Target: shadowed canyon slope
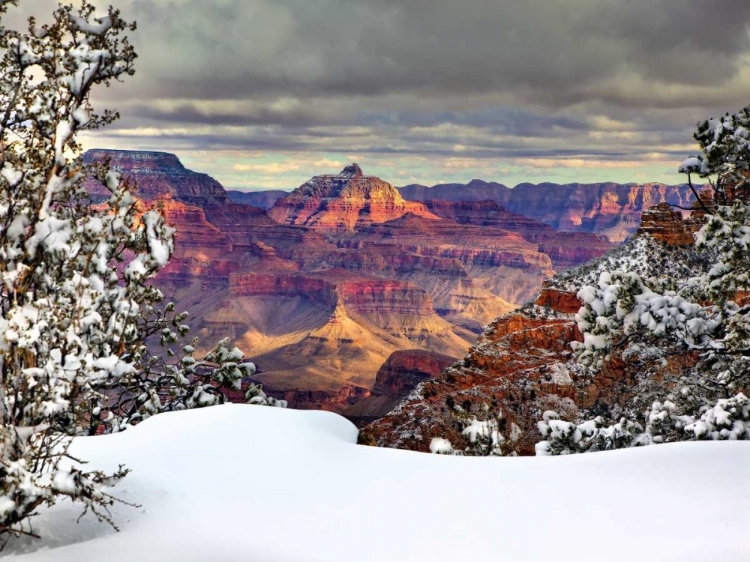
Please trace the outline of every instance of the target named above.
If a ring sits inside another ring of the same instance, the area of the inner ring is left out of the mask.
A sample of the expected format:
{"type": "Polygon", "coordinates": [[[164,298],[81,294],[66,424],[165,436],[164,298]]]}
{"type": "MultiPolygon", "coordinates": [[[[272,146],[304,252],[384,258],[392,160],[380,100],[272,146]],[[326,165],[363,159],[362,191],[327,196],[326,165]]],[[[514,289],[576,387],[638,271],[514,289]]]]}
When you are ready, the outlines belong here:
{"type": "MultiPolygon", "coordinates": [[[[272,394],[286,398],[292,406],[344,410],[371,395],[380,367],[401,350],[440,354],[453,360],[463,356],[486,324],[536,295],[542,282],[557,271],[604,253],[612,245],[590,234],[559,234],[549,226],[508,211],[494,203],[431,202],[426,204],[404,201],[393,186],[377,178],[366,176],[353,164],[339,174],[313,177],[288,198],[276,202],[269,212],[230,200],[221,186],[210,177],[186,170],[175,156],[166,153],[107,151],[87,152],[89,162],[110,156],[114,168],[140,182],[136,194],[146,202],[159,202],[177,231],[176,256],[156,280],[167,296],[191,314],[191,327],[205,344],[230,336],[259,367],[256,377],[272,394]]],[[[392,383],[393,388],[409,389],[409,384],[392,383]]],[[[382,409],[362,407],[362,415],[382,409]]],[[[102,186],[89,185],[94,193],[102,186]]]]}

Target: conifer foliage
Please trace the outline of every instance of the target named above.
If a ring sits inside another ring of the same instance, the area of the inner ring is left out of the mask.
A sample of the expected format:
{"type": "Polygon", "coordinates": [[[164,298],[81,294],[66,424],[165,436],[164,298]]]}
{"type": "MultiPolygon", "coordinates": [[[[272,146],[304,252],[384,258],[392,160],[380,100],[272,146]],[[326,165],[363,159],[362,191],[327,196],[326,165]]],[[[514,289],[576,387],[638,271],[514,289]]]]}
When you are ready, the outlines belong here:
{"type": "MultiPolygon", "coordinates": [[[[111,124],[119,115],[111,110],[96,112],[89,99],[93,90],[133,75],[136,54],[126,35],[136,28],[112,8],[98,17],[93,6],[84,0],[76,7],[61,4],[46,23],[31,18],[25,31],[0,28],[0,420],[0,538],[15,533],[32,533],[27,520],[39,507],[66,496],[108,522],[107,506],[114,501],[107,488],[128,472],[123,468],[113,474],[85,470],[82,463],[68,455],[69,435],[118,431],[157,412],[217,404],[225,401],[220,387],[239,389],[242,377],[252,373],[255,367],[224,339],[203,359],[196,359],[195,342],[185,343],[189,329],[184,319],[148,281],[166,265],[173,251],[174,233],[158,209],[146,209],[131,196],[133,186],[103,164],[88,169],[83,165],[77,134],[111,124]],[[94,177],[109,189],[110,197],[105,203],[94,206],[82,184],[85,177],[94,177]]],[[[255,404],[275,403],[253,385],[247,396],[255,404]]],[[[16,4],[18,0],[0,0],[0,17],[16,4]]]]}
{"type": "Polygon", "coordinates": [[[456,405],[452,408],[454,420],[462,429],[461,433],[466,438],[467,444],[464,449],[456,449],[449,440],[437,437],[432,439],[429,448],[431,453],[437,454],[463,456],[515,456],[516,453],[512,451],[512,445],[517,442],[521,435],[521,429],[512,421],[509,428],[501,410],[493,412],[489,405],[485,405],[482,419],[478,419],[476,415],[470,415],[460,406],[456,405]],[[501,429],[508,429],[507,436],[502,434],[501,429]]]}
{"type": "Polygon", "coordinates": [[[674,376],[649,377],[646,373],[629,406],[612,408],[610,419],[619,419],[616,424],[600,416],[579,424],[544,418],[538,425],[546,440],[537,445],[537,454],[562,454],[693,439],[750,439],[748,428],[748,400],[744,393],[750,388],[750,186],[750,106],[737,113],[699,123],[694,136],[701,150],[678,167],[692,185],[692,176],[697,175],[710,184],[710,190],[698,199],[706,215],[706,223],[696,235],[696,251],[710,257],[711,268],[683,278],[674,278],[667,275],[644,277],[636,273],[637,262],[616,271],[603,271],[596,285],[585,285],[577,294],[583,305],[576,318],[584,340],[576,349],[578,361],[593,374],[615,355],[628,362],[647,357],[652,361],[665,361],[670,355],[693,354],[696,364],[674,376]],[[638,409],[642,403],[650,403],[650,408],[638,409]]]}

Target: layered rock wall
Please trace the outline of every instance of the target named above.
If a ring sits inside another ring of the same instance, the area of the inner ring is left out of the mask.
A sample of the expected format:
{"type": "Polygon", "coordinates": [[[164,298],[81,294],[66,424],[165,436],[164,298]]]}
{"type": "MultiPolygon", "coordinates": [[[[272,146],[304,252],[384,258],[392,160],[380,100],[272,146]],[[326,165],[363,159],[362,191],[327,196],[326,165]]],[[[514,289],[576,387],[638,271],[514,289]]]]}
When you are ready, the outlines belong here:
{"type": "Polygon", "coordinates": [[[336,293],[336,286],[322,279],[313,277],[283,273],[282,274],[246,272],[241,272],[229,275],[229,297],[241,297],[272,296],[283,297],[302,296],[327,307],[335,307],[338,301],[338,297],[336,293]]]}
{"type": "MultiPolygon", "coordinates": [[[[134,193],[139,199],[151,201],[164,196],[168,196],[190,203],[200,204],[208,200],[227,201],[226,192],[219,182],[207,175],[186,169],[174,154],[162,152],[138,151],[125,151],[106,149],[91,149],[84,154],[83,159],[86,164],[108,161],[112,170],[121,174],[124,179],[133,181],[135,185],[134,193]]],[[[95,181],[89,179],[88,186],[89,190],[97,194],[107,194],[106,190],[95,181]]]]}
{"type": "Polygon", "coordinates": [[[292,225],[301,225],[324,231],[344,229],[352,230],[359,225],[385,222],[409,213],[429,218],[436,218],[423,204],[404,200],[394,186],[376,177],[364,176],[358,165],[352,164],[336,175],[316,176],[295,190],[288,196],[275,202],[268,212],[271,217],[281,223],[292,225]]]}
{"type": "Polygon", "coordinates": [[[395,281],[363,280],[336,284],[336,292],[351,313],[368,316],[386,313],[400,315],[412,318],[416,316],[427,317],[435,313],[432,301],[427,293],[411,284],[395,281]]]}

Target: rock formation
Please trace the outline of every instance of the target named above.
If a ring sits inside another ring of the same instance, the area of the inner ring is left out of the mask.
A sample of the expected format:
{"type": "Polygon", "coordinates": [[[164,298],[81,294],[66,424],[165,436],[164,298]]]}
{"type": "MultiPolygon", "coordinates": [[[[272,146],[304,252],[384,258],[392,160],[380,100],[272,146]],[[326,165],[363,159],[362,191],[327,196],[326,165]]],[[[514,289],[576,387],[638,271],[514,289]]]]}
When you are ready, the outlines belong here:
{"type": "Polygon", "coordinates": [[[279,222],[291,225],[299,225],[326,231],[345,229],[351,230],[362,225],[385,222],[409,213],[428,218],[436,218],[420,203],[405,201],[394,186],[376,177],[363,175],[362,171],[357,164],[351,164],[336,175],[316,176],[295,190],[288,196],[277,201],[269,211],[269,215],[279,222]]]}
{"type": "Polygon", "coordinates": [[[449,366],[455,362],[455,358],[438,353],[422,350],[403,350],[392,353],[377,372],[374,385],[369,395],[344,411],[343,414],[358,425],[363,425],[379,418],[391,411],[402,399],[410,394],[421,382],[437,376],[449,366]]]}
{"type": "MultiPolygon", "coordinates": [[[[160,152],[112,150],[108,149],[92,149],[85,153],[83,159],[86,164],[108,161],[112,170],[121,173],[124,178],[133,180],[138,185],[134,195],[143,200],[150,201],[165,196],[191,203],[201,204],[209,200],[226,201],[226,193],[220,183],[206,174],[198,173],[186,169],[174,154],[160,152]]],[[[94,182],[89,182],[90,191],[100,194],[106,194],[104,188],[94,182]]]]}
{"type": "Polygon", "coordinates": [[[453,358],[437,353],[420,350],[404,350],[393,353],[378,371],[371,394],[400,398],[406,396],[420,383],[439,374],[446,368],[454,362],[453,358]]]}
{"type": "Polygon", "coordinates": [[[289,192],[280,190],[267,190],[251,191],[227,190],[227,195],[229,199],[236,203],[247,204],[264,210],[268,210],[274,205],[276,201],[289,195],[289,192]]]}
{"type": "Polygon", "coordinates": [[[695,242],[695,235],[705,223],[706,212],[696,200],[692,205],[692,210],[689,217],[684,217],[682,213],[674,210],[666,203],[661,203],[645,211],[642,216],[641,224],[638,230],[638,234],[648,234],[654,238],[672,246],[692,246],[695,242]]]}

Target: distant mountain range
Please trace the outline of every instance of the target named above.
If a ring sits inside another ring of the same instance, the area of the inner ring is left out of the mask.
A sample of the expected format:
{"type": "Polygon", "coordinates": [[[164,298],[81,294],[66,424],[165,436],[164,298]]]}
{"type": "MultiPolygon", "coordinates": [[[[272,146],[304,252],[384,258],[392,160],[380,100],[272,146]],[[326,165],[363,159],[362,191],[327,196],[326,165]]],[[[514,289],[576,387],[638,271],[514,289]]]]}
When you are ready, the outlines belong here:
{"type": "MultiPolygon", "coordinates": [[[[418,184],[413,184],[398,188],[403,198],[409,201],[425,202],[434,200],[453,201],[495,201],[510,211],[530,217],[563,231],[594,233],[606,237],[613,242],[622,242],[636,230],[643,210],[662,202],[688,208],[694,200],[693,194],[687,185],[668,185],[660,183],[631,184],[620,184],[611,182],[587,184],[523,183],[511,188],[499,183],[475,179],[466,184],[440,184],[430,187],[418,184]]],[[[227,195],[234,201],[251,204],[269,210],[278,199],[288,196],[288,192],[275,190],[254,192],[228,191],[227,195]]]]}
{"type": "Polygon", "coordinates": [[[661,202],[688,208],[695,198],[688,185],[669,185],[658,183],[634,184],[602,183],[584,184],[576,183],[566,184],[544,183],[538,184],[522,183],[512,188],[493,182],[487,182],[475,179],[467,184],[442,184],[430,187],[414,184],[398,188],[406,199],[417,201],[441,200],[456,201],[475,201],[489,199],[499,203],[510,211],[528,216],[563,231],[590,232],[605,236],[613,242],[621,242],[637,229],[642,211],[661,202]]]}
{"type": "Polygon", "coordinates": [[[243,191],[239,190],[227,190],[226,193],[229,198],[236,203],[247,204],[266,210],[270,209],[278,199],[285,197],[289,195],[289,191],[277,190],[243,191]]]}

